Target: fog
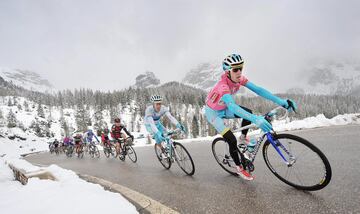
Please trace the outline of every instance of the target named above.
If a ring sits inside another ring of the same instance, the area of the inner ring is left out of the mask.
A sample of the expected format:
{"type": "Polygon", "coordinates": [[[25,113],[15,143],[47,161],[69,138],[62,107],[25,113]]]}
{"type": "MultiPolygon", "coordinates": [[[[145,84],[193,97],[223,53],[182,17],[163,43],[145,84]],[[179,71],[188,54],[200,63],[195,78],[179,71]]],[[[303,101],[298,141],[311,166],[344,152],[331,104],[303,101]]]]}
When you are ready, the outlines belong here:
{"type": "Polygon", "coordinates": [[[83,87],[88,88],[106,90],[120,89],[134,84],[136,76],[147,71],[152,71],[163,82],[175,80],[179,82],[190,69],[203,62],[221,63],[222,59],[230,53],[239,53],[245,60],[244,74],[252,81],[273,91],[278,92],[290,87],[297,82],[297,74],[309,66],[308,61],[317,58],[329,58],[333,59],[356,58],[360,53],[360,5],[359,1],[334,1],[328,0],[312,1],[308,0],[296,1],[170,1],[130,1],[110,0],[106,1],[36,0],[32,1],[2,0],[0,4],[0,67],[26,69],[34,71],[46,78],[58,89],[83,87]]]}

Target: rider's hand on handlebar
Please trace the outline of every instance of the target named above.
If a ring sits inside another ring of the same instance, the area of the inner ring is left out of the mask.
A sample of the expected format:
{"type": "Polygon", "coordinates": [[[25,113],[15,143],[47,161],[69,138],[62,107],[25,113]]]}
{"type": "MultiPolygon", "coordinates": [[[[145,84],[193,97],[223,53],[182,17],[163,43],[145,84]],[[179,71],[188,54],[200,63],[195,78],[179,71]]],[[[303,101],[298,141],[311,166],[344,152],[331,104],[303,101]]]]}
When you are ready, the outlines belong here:
{"type": "Polygon", "coordinates": [[[156,138],[158,142],[164,142],[166,139],[165,138],[159,130],[155,135],[155,139],[156,138]]]}
{"type": "Polygon", "coordinates": [[[185,134],[186,130],[185,127],[181,124],[179,122],[176,126],[176,128],[177,128],[184,132],[185,134]]]}
{"type": "Polygon", "coordinates": [[[254,119],[255,118],[253,123],[258,127],[264,132],[266,133],[271,131],[272,130],[272,126],[267,120],[266,121],[264,117],[260,116],[254,115],[254,119]]]}
{"type": "Polygon", "coordinates": [[[286,108],[289,112],[295,111],[296,113],[297,107],[296,103],[292,100],[290,99],[286,99],[288,100],[283,100],[283,102],[282,107],[286,108]]]}

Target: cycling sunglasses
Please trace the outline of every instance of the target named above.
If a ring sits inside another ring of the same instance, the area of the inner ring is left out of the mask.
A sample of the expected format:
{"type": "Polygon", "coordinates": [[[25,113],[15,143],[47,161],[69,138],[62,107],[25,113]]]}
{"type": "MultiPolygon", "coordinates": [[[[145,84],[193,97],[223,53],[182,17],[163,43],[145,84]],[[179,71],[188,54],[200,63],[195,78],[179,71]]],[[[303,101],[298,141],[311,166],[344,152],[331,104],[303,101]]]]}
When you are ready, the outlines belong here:
{"type": "Polygon", "coordinates": [[[231,71],[235,73],[239,72],[237,71],[242,71],[243,67],[243,63],[240,64],[234,65],[233,64],[231,71]]]}
{"type": "Polygon", "coordinates": [[[240,67],[236,68],[232,68],[231,70],[232,72],[237,73],[238,71],[242,71],[243,67],[240,67]]]}

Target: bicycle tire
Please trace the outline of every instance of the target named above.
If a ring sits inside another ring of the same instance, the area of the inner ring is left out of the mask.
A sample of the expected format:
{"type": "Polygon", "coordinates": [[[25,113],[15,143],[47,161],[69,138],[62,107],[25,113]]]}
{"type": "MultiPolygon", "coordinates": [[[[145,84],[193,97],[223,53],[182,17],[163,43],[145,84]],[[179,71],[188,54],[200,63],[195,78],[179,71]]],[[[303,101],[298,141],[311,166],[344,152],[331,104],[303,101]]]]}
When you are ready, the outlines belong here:
{"type": "MultiPolygon", "coordinates": [[[[225,141],[225,139],[221,137],[218,138],[214,139],[212,143],[212,152],[216,161],[221,167],[223,169],[230,174],[236,176],[238,176],[237,172],[236,174],[235,163],[231,163],[233,162],[230,156],[230,154],[227,154],[228,156],[228,158],[226,158],[226,154],[223,154],[220,152],[222,151],[216,152],[218,146],[221,149],[219,150],[224,150],[223,145],[220,144],[222,143],[225,145],[229,144],[225,141]]],[[[227,153],[229,152],[227,151],[226,151],[227,153]]]]}
{"type": "Polygon", "coordinates": [[[131,145],[127,145],[126,148],[127,146],[127,155],[132,162],[135,163],[137,162],[137,155],[135,151],[131,145]]]}
{"type": "Polygon", "coordinates": [[[173,153],[176,161],[178,165],[187,175],[192,176],[195,172],[195,168],[193,160],[190,154],[186,148],[180,143],[176,142],[173,142],[174,148],[177,151],[173,153]],[[187,158],[185,157],[186,159],[190,160],[190,164],[191,166],[190,170],[187,170],[185,166],[181,165],[180,162],[179,157],[175,154],[186,154],[187,158]],[[182,152],[178,151],[178,147],[179,148],[185,152],[182,152]]]}
{"type": "Polygon", "coordinates": [[[172,164],[172,163],[169,157],[168,157],[164,159],[161,156],[162,151],[161,151],[160,147],[159,149],[156,143],[154,146],[156,157],[157,155],[157,158],[161,164],[165,169],[170,169],[170,168],[172,164]]]}
{"type": "MultiPolygon", "coordinates": [[[[293,153],[294,148],[303,145],[304,147],[301,152],[293,155],[297,156],[293,165],[289,166],[284,163],[286,170],[282,170],[282,167],[275,171],[274,164],[269,160],[276,158],[268,154],[270,153],[276,153],[278,157],[280,157],[274,148],[268,140],[264,143],[263,148],[263,155],[265,162],[267,166],[270,170],[278,179],[291,186],[299,190],[314,191],[322,189],[329,184],[332,176],[332,172],[330,164],[328,160],[324,154],[315,146],[307,140],[295,135],[287,134],[280,134],[276,135],[273,135],[274,140],[278,140],[287,150],[293,153]],[[304,172],[296,173],[295,171],[295,177],[300,183],[295,183],[295,181],[290,179],[291,173],[295,166],[298,168],[305,168],[304,172]],[[311,175],[316,175],[316,177],[319,177],[319,181],[312,182],[305,185],[305,181],[301,181],[300,178],[304,178],[302,174],[306,174],[306,183],[308,179],[309,181],[311,175]],[[315,158],[304,158],[299,154],[304,153],[304,156],[314,155],[315,158]],[[308,162],[305,167],[299,164],[299,160],[304,160],[304,163],[308,162]],[[320,160],[319,163],[320,166],[314,164],[314,160],[320,160]],[[281,171],[286,171],[285,177],[281,174],[281,171]],[[320,168],[324,170],[323,175],[320,171],[320,168]],[[283,144],[288,143],[287,147],[283,144]],[[273,148],[272,150],[269,148],[273,148]]],[[[283,155],[287,155],[285,151],[281,146],[277,145],[278,148],[282,150],[283,155]]]]}

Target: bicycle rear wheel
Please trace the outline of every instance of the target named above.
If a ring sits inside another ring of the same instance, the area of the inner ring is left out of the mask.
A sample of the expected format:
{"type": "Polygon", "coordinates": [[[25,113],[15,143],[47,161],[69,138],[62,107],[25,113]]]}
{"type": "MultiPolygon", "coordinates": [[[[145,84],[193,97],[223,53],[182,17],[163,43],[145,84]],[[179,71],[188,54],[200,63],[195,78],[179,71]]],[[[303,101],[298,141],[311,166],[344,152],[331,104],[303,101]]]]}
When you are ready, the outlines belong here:
{"type": "Polygon", "coordinates": [[[105,146],[103,149],[103,151],[106,157],[109,158],[110,154],[110,151],[109,151],[111,148],[105,146]]]}
{"type": "Polygon", "coordinates": [[[280,134],[272,136],[276,143],[276,147],[278,148],[289,163],[290,164],[286,164],[274,147],[268,140],[264,143],[263,150],[263,156],[266,164],[273,174],[280,180],[289,185],[301,190],[313,191],[321,189],[328,185],[331,179],[332,173],[329,161],[323,153],[315,146],[303,138],[289,134],[280,134]]]}
{"type": "Polygon", "coordinates": [[[137,156],[135,151],[132,146],[128,145],[126,146],[127,154],[128,156],[131,161],[135,163],[137,160],[137,156]]]}
{"type": "Polygon", "coordinates": [[[157,144],[154,145],[155,153],[159,161],[165,169],[169,169],[170,168],[172,163],[169,157],[164,158],[160,155],[163,153],[161,146],[157,146],[157,144]]]}
{"type": "Polygon", "coordinates": [[[227,172],[233,175],[238,176],[238,175],[236,172],[236,166],[234,162],[229,153],[228,143],[226,142],[224,138],[219,137],[214,140],[212,144],[212,151],[215,159],[220,166],[227,172]]]}
{"type": "Polygon", "coordinates": [[[96,145],[95,146],[95,150],[94,148],[95,156],[96,158],[100,158],[100,152],[96,145]]]}
{"type": "Polygon", "coordinates": [[[185,147],[181,144],[177,142],[173,142],[174,154],[175,159],[179,167],[188,175],[193,175],[195,171],[195,168],[194,163],[191,156],[185,147]]]}

